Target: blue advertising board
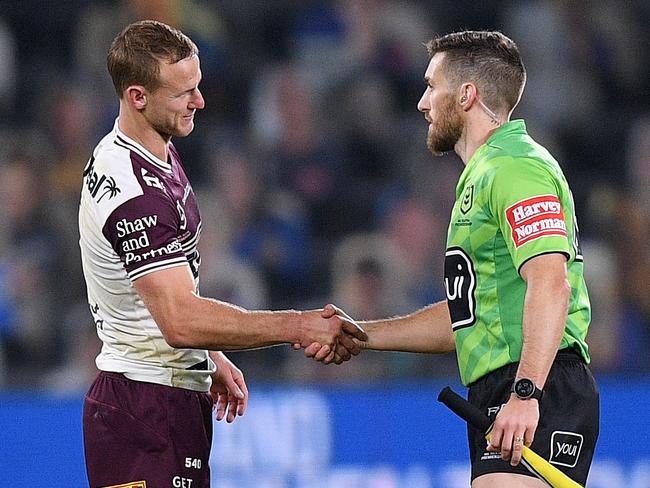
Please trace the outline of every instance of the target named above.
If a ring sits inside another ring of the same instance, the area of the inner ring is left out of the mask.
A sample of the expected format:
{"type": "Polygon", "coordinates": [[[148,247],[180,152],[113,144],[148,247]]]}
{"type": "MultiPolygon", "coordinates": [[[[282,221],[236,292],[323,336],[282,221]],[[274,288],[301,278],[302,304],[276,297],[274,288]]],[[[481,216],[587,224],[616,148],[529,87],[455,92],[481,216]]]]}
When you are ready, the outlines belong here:
{"type": "MultiPolygon", "coordinates": [[[[307,387],[250,385],[251,397],[248,414],[231,424],[215,423],[214,440],[211,464],[215,487],[224,488],[398,488],[468,487],[469,481],[465,424],[435,400],[444,383],[426,383],[385,383],[369,386],[313,386],[307,387]]],[[[62,397],[39,394],[5,394],[0,394],[0,487],[20,486],[41,487],[87,487],[83,463],[81,420],[82,396],[62,397]]],[[[650,488],[650,379],[600,379],[601,399],[601,435],[588,486],[595,488],[650,488]]],[[[179,486],[191,488],[191,481],[177,480],[179,486]]],[[[451,385],[460,393],[464,390],[457,385],[451,385]]]]}

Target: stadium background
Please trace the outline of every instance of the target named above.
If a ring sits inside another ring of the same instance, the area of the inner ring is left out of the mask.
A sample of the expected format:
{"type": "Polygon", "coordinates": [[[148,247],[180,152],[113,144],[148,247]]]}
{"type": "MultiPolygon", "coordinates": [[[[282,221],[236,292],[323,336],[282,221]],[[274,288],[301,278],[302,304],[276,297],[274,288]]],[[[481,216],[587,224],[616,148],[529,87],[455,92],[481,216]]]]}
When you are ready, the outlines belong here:
{"type": "MultiPolygon", "coordinates": [[[[530,132],[557,156],[575,193],[594,315],[589,341],[603,396],[603,433],[590,486],[650,487],[650,380],[650,245],[650,117],[649,88],[650,2],[642,0],[486,1],[459,0],[239,1],[162,0],[96,1],[0,0],[0,447],[0,486],[84,486],[79,416],[82,394],[94,375],[98,345],[86,300],[78,253],[76,215],[83,166],[97,140],[112,127],[118,104],[105,68],[105,52],[115,34],[131,20],[154,17],[183,29],[200,47],[206,105],[190,138],[175,140],[199,197],[203,217],[201,293],[252,308],[316,307],[333,300],[358,319],[369,319],[407,312],[442,297],[441,262],[447,220],[461,163],[454,155],[433,159],[425,149],[426,124],[416,109],[427,59],[423,44],[435,34],[466,28],[499,28],[519,43],[530,78],[516,117],[526,119],[530,132]]],[[[463,426],[434,401],[441,385],[458,383],[454,357],[367,353],[340,367],[324,367],[305,360],[301,354],[282,347],[230,355],[246,374],[251,391],[251,411],[233,426],[217,426],[213,465],[221,486],[290,488],[318,486],[395,487],[466,486],[463,426]]]]}

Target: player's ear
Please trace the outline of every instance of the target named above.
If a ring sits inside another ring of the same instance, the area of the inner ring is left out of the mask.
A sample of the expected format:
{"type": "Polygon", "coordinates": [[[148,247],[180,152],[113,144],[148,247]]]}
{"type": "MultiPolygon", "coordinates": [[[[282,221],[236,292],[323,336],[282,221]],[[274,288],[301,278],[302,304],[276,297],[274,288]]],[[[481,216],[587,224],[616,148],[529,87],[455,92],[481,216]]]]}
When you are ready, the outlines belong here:
{"type": "Polygon", "coordinates": [[[143,86],[139,85],[132,85],[127,87],[125,91],[125,98],[127,102],[131,105],[137,110],[142,110],[146,107],[147,101],[147,91],[143,86]]]}

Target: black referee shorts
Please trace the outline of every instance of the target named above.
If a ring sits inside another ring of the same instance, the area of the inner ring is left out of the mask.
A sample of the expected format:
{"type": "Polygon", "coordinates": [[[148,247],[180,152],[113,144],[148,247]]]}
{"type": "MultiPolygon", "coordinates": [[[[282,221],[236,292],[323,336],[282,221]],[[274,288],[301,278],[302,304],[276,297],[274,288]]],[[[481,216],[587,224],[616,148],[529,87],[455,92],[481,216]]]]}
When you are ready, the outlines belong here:
{"type": "MultiPolygon", "coordinates": [[[[570,348],[559,351],[549,373],[544,389],[544,395],[539,403],[540,418],[531,449],[580,484],[585,486],[599,432],[599,393],[593,377],[579,354],[570,348]]],[[[511,386],[518,368],[518,362],[505,366],[479,379],[469,387],[468,401],[478,407],[494,420],[500,408],[509,399],[511,386]]],[[[501,458],[500,453],[487,452],[484,434],[469,426],[468,435],[472,469],[471,474],[472,480],[484,474],[493,473],[514,473],[533,476],[521,463],[515,468],[501,458]]]]}

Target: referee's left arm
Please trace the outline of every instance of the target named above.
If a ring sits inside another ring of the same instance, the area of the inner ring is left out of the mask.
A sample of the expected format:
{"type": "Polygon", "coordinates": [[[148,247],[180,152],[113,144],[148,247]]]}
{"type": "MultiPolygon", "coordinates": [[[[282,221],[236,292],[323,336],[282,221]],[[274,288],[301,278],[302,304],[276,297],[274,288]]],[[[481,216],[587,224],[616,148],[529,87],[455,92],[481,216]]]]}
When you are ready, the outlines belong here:
{"type": "Polygon", "coordinates": [[[567,278],[566,255],[559,253],[551,253],[537,256],[531,259],[521,267],[521,275],[527,285],[524,304],[522,325],[523,341],[521,357],[516,379],[525,377],[533,380],[541,390],[543,387],[560,344],[566,325],[571,288],[567,278]]]}
{"type": "MultiPolygon", "coordinates": [[[[560,253],[541,254],[531,259],[521,267],[521,275],[527,285],[524,304],[522,325],[523,343],[520,362],[515,380],[522,378],[530,379],[542,390],[557,352],[566,326],[571,289],[567,279],[566,255],[560,253]]],[[[522,400],[513,394],[497,417],[492,432],[489,450],[500,451],[503,459],[509,460],[512,465],[517,465],[521,459],[522,444],[531,445],[539,419],[539,408],[538,401],[534,399],[522,400]],[[515,440],[523,438],[523,443],[515,440]]]]}

